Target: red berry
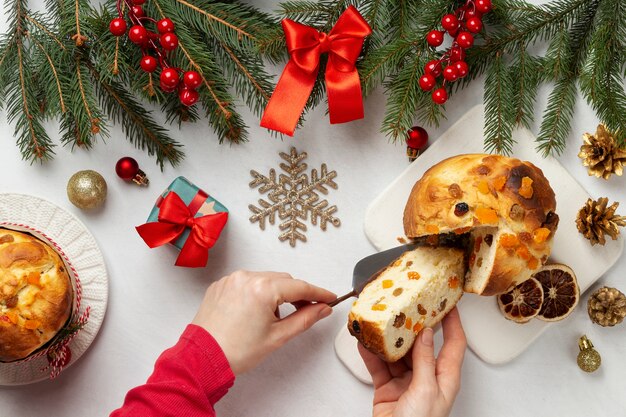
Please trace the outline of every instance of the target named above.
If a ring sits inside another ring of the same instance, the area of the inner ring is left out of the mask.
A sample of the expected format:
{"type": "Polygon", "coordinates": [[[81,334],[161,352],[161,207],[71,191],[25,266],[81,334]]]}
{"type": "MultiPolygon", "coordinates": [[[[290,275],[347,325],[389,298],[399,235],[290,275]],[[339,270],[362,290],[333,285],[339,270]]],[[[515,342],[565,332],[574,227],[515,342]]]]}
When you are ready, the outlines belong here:
{"type": "Polygon", "coordinates": [[[128,35],[130,40],[134,43],[140,45],[144,43],[148,38],[148,34],[147,30],[143,27],[139,25],[135,25],[130,28],[129,33],[128,35]]]}
{"type": "Polygon", "coordinates": [[[202,82],[202,81],[201,77],[199,73],[195,71],[188,71],[184,73],[183,77],[183,81],[186,87],[191,88],[189,89],[194,89],[200,86],[202,82]]]}
{"type": "Polygon", "coordinates": [[[151,73],[155,71],[157,69],[158,63],[157,59],[152,56],[148,55],[146,55],[141,58],[140,64],[141,68],[146,72],[151,73]]]}
{"type": "Polygon", "coordinates": [[[160,19],[157,23],[157,28],[158,32],[162,34],[174,32],[175,28],[175,26],[172,20],[168,18],[160,19]]]}
{"type": "Polygon", "coordinates": [[[465,60],[465,51],[463,48],[457,47],[453,47],[450,51],[450,62],[455,63],[453,62],[461,61],[465,60]]]}
{"type": "Polygon", "coordinates": [[[492,5],[491,0],[476,0],[475,3],[475,7],[478,12],[484,13],[488,13],[492,9],[492,5]]]}
{"type": "Polygon", "coordinates": [[[426,38],[429,45],[433,47],[436,47],[442,44],[444,39],[444,31],[432,30],[427,34],[427,38],[426,38]]]}
{"type": "Polygon", "coordinates": [[[161,45],[165,50],[170,51],[176,49],[178,45],[178,40],[177,36],[173,33],[166,33],[162,35],[161,34],[160,41],[161,45]]]}
{"type": "Polygon", "coordinates": [[[456,41],[460,47],[466,49],[472,46],[474,42],[474,38],[471,33],[463,31],[461,32],[460,32],[456,38],[456,41]]]}
{"type": "Polygon", "coordinates": [[[424,91],[430,91],[435,86],[436,82],[436,77],[429,73],[426,73],[420,77],[419,82],[420,88],[424,91]]]}
{"type": "Polygon", "coordinates": [[[427,145],[428,141],[428,134],[424,128],[417,126],[415,126],[407,131],[407,137],[406,142],[408,147],[415,149],[421,150],[427,145]]]}
{"type": "Polygon", "coordinates": [[[448,99],[448,95],[445,88],[441,87],[433,91],[431,95],[432,99],[436,104],[440,104],[440,105],[444,104],[447,100],[448,99]]]}
{"type": "Polygon", "coordinates": [[[482,29],[483,24],[482,23],[481,19],[477,17],[471,17],[467,19],[466,24],[468,31],[474,33],[479,33],[482,29]]]}
{"type": "Polygon", "coordinates": [[[459,26],[459,22],[457,17],[452,14],[448,14],[443,17],[441,22],[443,27],[446,31],[451,32],[455,31],[459,26]]]}
{"type": "Polygon", "coordinates": [[[109,27],[110,32],[115,36],[121,36],[125,34],[127,27],[126,21],[123,18],[119,17],[112,20],[111,21],[109,27]]]}
{"type": "Polygon", "coordinates": [[[194,89],[186,88],[184,88],[180,90],[179,94],[179,98],[182,104],[186,106],[191,106],[197,102],[199,97],[199,96],[198,92],[194,89]]]}
{"type": "Polygon", "coordinates": [[[144,4],[146,0],[132,0],[132,3],[135,5],[140,5],[144,4]]]}
{"type": "Polygon", "coordinates": [[[161,83],[160,84],[160,88],[165,92],[170,93],[175,91],[177,87],[170,87],[161,83]]]}
{"type": "Polygon", "coordinates": [[[443,78],[449,81],[454,81],[459,78],[458,77],[458,72],[455,66],[451,65],[446,67],[443,71],[443,78]]]}
{"type": "Polygon", "coordinates": [[[173,68],[164,68],[160,75],[160,81],[161,85],[166,87],[168,89],[173,89],[177,87],[179,83],[179,78],[178,71],[173,68]]]}
{"type": "Polygon", "coordinates": [[[442,67],[441,62],[436,60],[432,60],[427,63],[424,68],[425,72],[431,74],[436,77],[440,75],[442,71],[442,67]]]}
{"type": "Polygon", "coordinates": [[[468,6],[465,12],[464,18],[468,19],[473,17],[482,18],[482,13],[478,11],[477,11],[475,7],[468,6]]]}
{"type": "Polygon", "coordinates": [[[138,5],[136,5],[131,7],[131,14],[139,18],[144,16],[144,12],[142,7],[138,5]]]}
{"type": "Polygon", "coordinates": [[[463,78],[468,74],[469,68],[466,62],[462,61],[458,61],[453,64],[456,69],[458,74],[458,78],[463,78]]]}

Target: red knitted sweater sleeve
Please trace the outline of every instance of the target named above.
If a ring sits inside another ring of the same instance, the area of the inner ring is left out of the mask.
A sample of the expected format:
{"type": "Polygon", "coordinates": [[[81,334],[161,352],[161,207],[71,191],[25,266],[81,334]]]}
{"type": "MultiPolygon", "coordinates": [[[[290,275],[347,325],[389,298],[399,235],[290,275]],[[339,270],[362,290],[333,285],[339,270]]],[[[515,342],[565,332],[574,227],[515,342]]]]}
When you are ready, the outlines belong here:
{"type": "Polygon", "coordinates": [[[235,377],[223,352],[213,337],[201,327],[189,324],[176,345],[162,353],[155,365],[154,371],[145,384],[135,388],[128,392],[122,407],[112,412],[110,417],[140,416],[145,417],[168,416],[203,417],[215,417],[214,404],[225,395],[234,382],[235,377]]]}

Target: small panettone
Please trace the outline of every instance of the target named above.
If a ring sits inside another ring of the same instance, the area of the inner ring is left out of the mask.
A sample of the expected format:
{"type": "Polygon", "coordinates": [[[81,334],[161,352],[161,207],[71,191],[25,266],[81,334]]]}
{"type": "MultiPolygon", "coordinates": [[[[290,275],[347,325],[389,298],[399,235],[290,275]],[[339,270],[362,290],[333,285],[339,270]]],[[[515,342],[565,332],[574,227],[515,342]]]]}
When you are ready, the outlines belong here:
{"type": "Polygon", "coordinates": [[[433,235],[471,233],[469,263],[464,286],[464,291],[484,295],[496,295],[507,291],[530,277],[532,273],[544,264],[550,254],[554,235],[558,224],[555,195],[542,171],[531,163],[498,155],[470,154],[456,156],[445,160],[430,168],[414,186],[407,202],[404,214],[404,229],[407,237],[416,238],[433,235]]]}
{"type": "Polygon", "coordinates": [[[44,242],[28,234],[0,228],[0,362],[8,362],[24,359],[51,340],[66,323],[71,314],[73,295],[73,289],[66,267],[58,254],[44,242]]]}

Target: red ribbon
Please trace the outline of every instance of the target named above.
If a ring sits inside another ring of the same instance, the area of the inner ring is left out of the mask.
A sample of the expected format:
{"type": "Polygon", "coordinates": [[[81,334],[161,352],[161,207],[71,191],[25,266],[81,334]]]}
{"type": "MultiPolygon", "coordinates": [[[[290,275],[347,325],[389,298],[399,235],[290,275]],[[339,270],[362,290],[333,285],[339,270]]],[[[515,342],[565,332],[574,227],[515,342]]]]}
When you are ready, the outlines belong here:
{"type": "Polygon", "coordinates": [[[161,203],[157,222],[152,222],[136,227],[139,234],[148,245],[152,248],[173,242],[183,233],[186,228],[190,228],[190,234],[182,248],[176,262],[176,266],[197,267],[205,267],[208,260],[208,249],[214,245],[228,219],[228,213],[220,212],[200,217],[194,217],[203,202],[208,197],[203,193],[198,193],[189,207],[175,192],[169,192],[161,203]]]}
{"type": "Polygon", "coordinates": [[[350,5],[340,17],[328,35],[315,29],[285,18],[282,23],[290,58],[262,117],[261,126],[292,136],[314,85],[319,69],[320,55],[328,51],[328,61],[325,74],[330,120],[331,124],[348,122],[364,117],[362,98],[359,75],[355,65],[362,48],[364,38],[371,33],[371,28],[355,8],[350,5]]]}

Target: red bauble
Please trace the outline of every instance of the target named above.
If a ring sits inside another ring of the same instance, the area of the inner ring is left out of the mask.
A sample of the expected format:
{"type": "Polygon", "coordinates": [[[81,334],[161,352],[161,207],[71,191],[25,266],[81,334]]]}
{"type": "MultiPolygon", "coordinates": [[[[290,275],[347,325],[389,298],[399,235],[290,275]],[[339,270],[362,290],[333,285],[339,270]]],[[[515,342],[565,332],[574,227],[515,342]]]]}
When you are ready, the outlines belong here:
{"type": "Polygon", "coordinates": [[[163,18],[157,22],[157,28],[158,32],[162,34],[174,32],[175,28],[175,26],[172,20],[168,18],[163,18]]]}
{"type": "Polygon", "coordinates": [[[184,88],[180,90],[179,94],[179,98],[182,104],[186,106],[191,106],[197,102],[199,97],[199,96],[198,92],[194,89],[186,88],[184,88]]]}
{"type": "Polygon", "coordinates": [[[122,179],[127,180],[132,180],[139,171],[139,166],[136,160],[131,157],[122,157],[117,163],[115,169],[117,175],[122,179]]]}
{"type": "Polygon", "coordinates": [[[165,68],[161,73],[160,77],[160,81],[161,85],[166,87],[168,89],[173,89],[177,87],[179,83],[179,78],[178,71],[173,68],[165,68]]]}
{"type": "Polygon", "coordinates": [[[483,25],[481,19],[477,17],[471,17],[467,19],[466,24],[468,31],[474,33],[479,33],[482,29],[483,25]]]}
{"type": "Polygon", "coordinates": [[[441,87],[433,91],[431,95],[432,99],[436,104],[440,104],[440,105],[444,104],[447,100],[448,96],[447,92],[445,88],[441,87]]]}
{"type": "Polygon", "coordinates": [[[135,5],[142,5],[144,4],[146,0],[132,0],[132,3],[135,5]]]}
{"type": "Polygon", "coordinates": [[[475,3],[475,7],[477,11],[483,13],[487,13],[492,10],[492,5],[491,0],[476,0],[475,3]]]}
{"type": "Polygon", "coordinates": [[[124,35],[127,29],[127,25],[125,20],[123,18],[117,17],[119,18],[112,19],[110,23],[109,28],[110,32],[115,36],[120,36],[124,35]]]}
{"type": "Polygon", "coordinates": [[[435,47],[439,46],[443,43],[444,37],[444,31],[432,30],[427,35],[427,41],[430,46],[435,47]]]}
{"type": "Polygon", "coordinates": [[[474,42],[474,38],[471,33],[465,31],[461,31],[456,38],[456,43],[457,41],[458,45],[465,49],[466,49],[472,46],[474,42]]]}
{"type": "Polygon", "coordinates": [[[441,22],[442,26],[445,30],[449,32],[453,32],[459,27],[459,23],[458,19],[455,15],[451,14],[448,14],[443,17],[441,22]]]}
{"type": "Polygon", "coordinates": [[[136,5],[131,7],[131,13],[138,18],[144,17],[144,11],[142,7],[138,5],[136,5]]]}
{"type": "Polygon", "coordinates": [[[202,82],[202,79],[199,73],[195,71],[188,71],[184,73],[183,77],[183,81],[186,87],[191,88],[189,89],[194,89],[200,86],[202,82]]]}
{"type": "Polygon", "coordinates": [[[177,48],[179,42],[177,36],[173,33],[166,33],[160,36],[160,42],[164,50],[171,51],[177,48]]]}
{"type": "Polygon", "coordinates": [[[466,55],[464,49],[459,47],[453,47],[450,51],[450,62],[454,63],[455,62],[460,61],[464,61],[466,55]]]}
{"type": "Polygon", "coordinates": [[[142,26],[138,25],[135,25],[130,28],[128,35],[129,39],[134,43],[138,45],[142,45],[148,38],[148,33],[146,29],[142,26]]]}
{"type": "Polygon", "coordinates": [[[423,149],[427,145],[428,141],[428,134],[424,128],[417,126],[415,126],[407,131],[407,135],[406,142],[408,147],[419,150],[423,149]]]}
{"type": "Polygon", "coordinates": [[[146,55],[141,58],[140,64],[141,68],[146,72],[150,73],[154,72],[157,68],[158,64],[158,62],[156,58],[149,55],[146,55]]]}
{"type": "Polygon", "coordinates": [[[443,77],[448,81],[453,81],[457,80],[459,76],[458,72],[456,68],[453,63],[453,65],[447,66],[443,71],[443,77]]]}
{"type": "Polygon", "coordinates": [[[458,76],[459,78],[463,78],[468,74],[469,68],[466,62],[462,61],[458,61],[453,64],[458,72],[458,76]]]}
{"type": "Polygon", "coordinates": [[[431,74],[436,77],[440,75],[442,71],[442,67],[441,62],[436,60],[432,60],[427,63],[424,68],[425,72],[431,74]]]}
{"type": "Polygon", "coordinates": [[[436,82],[436,77],[429,73],[426,73],[420,77],[419,82],[420,88],[424,91],[430,91],[435,86],[436,82]]]}

